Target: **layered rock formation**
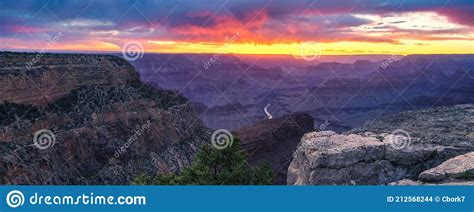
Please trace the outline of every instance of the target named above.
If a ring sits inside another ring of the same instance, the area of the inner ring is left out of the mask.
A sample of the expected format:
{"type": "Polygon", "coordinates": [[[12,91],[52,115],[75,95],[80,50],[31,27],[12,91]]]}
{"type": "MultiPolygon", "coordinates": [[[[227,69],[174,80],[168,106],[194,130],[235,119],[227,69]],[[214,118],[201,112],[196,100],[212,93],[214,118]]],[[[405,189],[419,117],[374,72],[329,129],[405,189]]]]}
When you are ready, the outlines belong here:
{"type": "Polygon", "coordinates": [[[312,117],[304,113],[294,113],[296,114],[286,115],[279,118],[266,120],[253,125],[236,130],[235,133],[241,140],[241,147],[247,152],[249,165],[257,166],[263,163],[268,163],[272,168],[275,175],[273,180],[277,184],[285,184],[286,182],[287,170],[292,158],[292,156],[299,142],[299,140],[304,134],[313,130],[313,121],[312,117]]]}
{"type": "Polygon", "coordinates": [[[474,105],[467,104],[448,107],[442,107],[429,110],[408,112],[382,118],[366,125],[366,127],[341,134],[329,131],[308,133],[302,139],[295,156],[289,168],[287,182],[291,185],[330,184],[385,184],[397,182],[404,183],[419,180],[429,182],[439,182],[462,176],[469,176],[472,171],[472,153],[465,154],[474,151],[474,105]]]}
{"type": "Polygon", "coordinates": [[[147,54],[132,64],[140,71],[142,80],[158,85],[162,88],[178,90],[193,103],[200,106],[200,116],[205,124],[212,129],[223,128],[233,130],[267,119],[263,109],[269,104],[268,110],[275,118],[294,112],[304,112],[309,114],[316,120],[328,121],[330,125],[325,129],[340,132],[360,126],[376,117],[399,113],[405,111],[425,109],[435,106],[446,106],[459,104],[474,103],[474,85],[470,76],[474,76],[474,55],[450,54],[442,55],[415,55],[395,57],[383,56],[331,56],[325,60],[320,58],[316,64],[305,60],[274,57],[256,59],[260,56],[222,55],[210,66],[202,66],[214,56],[210,54],[147,54]]]}
{"type": "Polygon", "coordinates": [[[419,176],[417,181],[412,180],[408,179],[404,179],[390,184],[393,185],[474,185],[474,151],[466,154],[454,157],[444,162],[438,166],[422,172],[419,176]]]}
{"type": "Polygon", "coordinates": [[[209,140],[210,134],[199,119],[193,107],[181,96],[174,92],[153,89],[141,83],[135,70],[124,60],[117,57],[97,55],[47,54],[30,70],[23,68],[26,58],[31,58],[33,54],[2,53],[2,63],[8,65],[1,68],[1,82],[12,80],[11,84],[19,87],[8,89],[5,94],[0,95],[0,102],[11,101],[25,104],[6,103],[0,104],[1,115],[0,128],[0,184],[129,184],[134,177],[141,173],[152,174],[158,173],[178,172],[185,166],[190,164],[199,146],[209,140]],[[35,81],[23,85],[25,79],[31,77],[43,88],[53,85],[50,89],[50,98],[43,102],[42,92],[38,92],[31,86],[37,86],[35,81]],[[60,76],[74,76],[65,82],[60,76]]]}
{"type": "Polygon", "coordinates": [[[438,166],[428,170],[424,171],[419,175],[419,179],[426,182],[439,182],[447,179],[467,177],[470,176],[474,176],[474,151],[463,155],[457,156],[448,160],[444,162],[438,166]]]}
{"type": "Polygon", "coordinates": [[[71,91],[80,87],[92,85],[98,85],[110,87],[121,85],[125,85],[131,82],[135,82],[139,80],[139,76],[137,72],[133,71],[133,67],[126,61],[117,57],[106,55],[66,54],[31,54],[7,52],[0,52],[1,56],[0,63],[0,88],[2,89],[0,93],[0,100],[18,103],[35,104],[33,105],[44,106],[61,97],[68,95],[71,91]]]}
{"type": "Polygon", "coordinates": [[[339,135],[332,131],[306,133],[296,151],[296,155],[289,167],[287,183],[293,185],[320,184],[384,184],[398,179],[395,167],[385,158],[385,145],[377,139],[372,137],[366,137],[354,134],[346,135],[339,135]]]}

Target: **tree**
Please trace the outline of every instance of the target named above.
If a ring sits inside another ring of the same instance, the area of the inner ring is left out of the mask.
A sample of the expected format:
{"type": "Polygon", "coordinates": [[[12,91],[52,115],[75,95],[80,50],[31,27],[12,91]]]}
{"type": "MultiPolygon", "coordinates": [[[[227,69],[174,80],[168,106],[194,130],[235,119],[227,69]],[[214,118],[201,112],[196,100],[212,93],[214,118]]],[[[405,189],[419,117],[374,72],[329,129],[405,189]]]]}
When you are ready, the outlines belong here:
{"type": "Polygon", "coordinates": [[[246,162],[246,155],[240,148],[240,143],[239,139],[235,139],[233,145],[221,150],[217,149],[207,144],[202,146],[198,152],[196,158],[190,166],[183,168],[181,175],[169,174],[159,174],[153,177],[142,174],[135,178],[133,184],[140,185],[227,185],[268,185],[273,183],[273,174],[269,164],[263,164],[255,168],[250,167],[246,162]]]}

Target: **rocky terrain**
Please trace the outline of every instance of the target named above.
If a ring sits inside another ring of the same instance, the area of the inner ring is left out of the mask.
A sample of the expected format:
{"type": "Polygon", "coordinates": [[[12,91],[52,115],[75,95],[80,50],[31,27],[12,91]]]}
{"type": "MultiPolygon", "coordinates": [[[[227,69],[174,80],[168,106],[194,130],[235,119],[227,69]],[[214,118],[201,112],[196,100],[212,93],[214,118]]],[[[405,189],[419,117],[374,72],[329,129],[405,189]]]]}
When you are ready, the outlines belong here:
{"type": "Polygon", "coordinates": [[[406,112],[378,119],[368,123],[362,128],[339,134],[332,131],[314,132],[308,133],[303,136],[288,170],[287,184],[292,185],[306,185],[335,184],[339,185],[384,184],[404,185],[411,184],[473,184],[474,123],[474,105],[469,104],[446,107],[440,107],[428,110],[406,112]]]}
{"type": "MultiPolygon", "coordinates": [[[[411,185],[434,184],[473,184],[472,153],[474,149],[474,106],[470,104],[432,108],[428,110],[417,110],[386,116],[358,125],[352,125],[363,120],[371,120],[381,114],[389,114],[419,107],[428,107],[436,100],[435,105],[449,105],[473,101],[470,82],[467,73],[458,71],[460,66],[444,69],[442,73],[422,72],[436,77],[431,79],[444,82],[431,89],[425,80],[412,82],[417,86],[406,91],[412,105],[399,101],[388,107],[386,96],[397,96],[375,80],[368,85],[361,98],[348,98],[347,92],[353,92],[362,82],[355,76],[343,80],[334,78],[310,89],[310,81],[321,78],[320,73],[300,71],[292,81],[284,70],[273,67],[262,68],[242,63],[235,56],[224,57],[204,70],[196,70],[196,65],[209,55],[178,55],[174,58],[167,55],[144,57],[145,62],[132,65],[117,56],[78,54],[45,54],[37,60],[34,53],[0,52],[0,184],[128,184],[138,174],[177,173],[192,162],[199,147],[210,140],[212,130],[207,127],[232,129],[234,136],[240,137],[242,149],[247,153],[249,165],[254,166],[267,163],[272,167],[275,184],[305,185],[322,184],[376,184],[411,185]],[[299,104],[304,92],[313,92],[323,98],[325,106],[315,110],[316,101],[299,104]],[[340,98],[355,100],[346,108],[340,108],[340,98]],[[443,90],[459,77],[450,91],[443,90]],[[303,90],[294,86],[307,80],[303,90]],[[151,65],[156,72],[144,71],[151,65]],[[154,59],[159,59],[158,68],[154,65],[154,59]],[[274,117],[270,120],[264,108],[274,117]],[[133,66],[141,70],[139,75],[133,66]],[[356,102],[372,105],[367,107],[356,102]],[[442,91],[446,96],[439,98],[442,91]],[[340,112],[333,116],[331,112],[340,112]]],[[[372,72],[364,72],[373,62],[356,61],[352,64],[320,63],[314,69],[340,65],[369,77],[372,72]]],[[[470,65],[469,56],[454,58],[448,57],[435,63],[435,68],[447,63],[470,65]]],[[[400,88],[412,75],[385,73],[400,81],[400,88]]],[[[407,61],[393,65],[407,68],[407,61]]],[[[423,58],[412,57],[423,65],[423,58]]]]}
{"type": "Polygon", "coordinates": [[[5,101],[44,106],[57,99],[65,96],[73,90],[83,86],[98,85],[105,87],[112,87],[129,83],[136,82],[139,77],[136,71],[130,72],[134,68],[127,62],[117,57],[104,55],[66,54],[45,54],[40,57],[36,54],[28,54],[9,52],[2,52],[0,62],[0,101],[5,101]]]}
{"type": "Polygon", "coordinates": [[[199,146],[209,140],[209,131],[203,125],[193,107],[181,96],[174,92],[154,89],[141,83],[137,73],[132,66],[122,59],[114,56],[96,55],[47,54],[30,69],[25,68],[25,62],[36,54],[16,53],[1,53],[0,81],[2,82],[0,96],[0,153],[0,184],[129,184],[133,177],[141,173],[175,173],[191,162],[199,146]],[[12,87],[4,84],[9,83],[12,87]]]}
{"type": "Polygon", "coordinates": [[[313,118],[307,114],[301,113],[296,113],[289,115],[285,115],[279,118],[266,120],[260,122],[246,127],[241,128],[235,131],[235,135],[239,137],[241,141],[241,146],[246,152],[249,157],[247,160],[250,165],[257,166],[263,163],[267,163],[271,166],[274,173],[274,182],[277,184],[286,184],[287,170],[300,139],[304,134],[313,130],[313,118]]]}
{"type": "MultiPolygon", "coordinates": [[[[14,85],[12,88],[2,84],[4,91],[0,96],[0,180],[2,184],[129,184],[134,177],[140,174],[154,175],[158,173],[179,173],[181,169],[191,163],[199,147],[210,140],[211,130],[204,126],[193,104],[176,92],[151,87],[142,83],[135,69],[124,60],[114,56],[73,54],[46,54],[31,67],[26,67],[30,59],[34,58],[36,54],[3,52],[1,56],[0,81],[14,85]]],[[[313,118],[305,113],[296,113],[269,120],[236,130],[234,135],[240,137],[243,150],[248,154],[248,163],[254,167],[267,162],[275,173],[275,184],[286,184],[286,171],[301,136],[313,129],[313,118]]]]}
{"type": "Polygon", "coordinates": [[[391,185],[474,185],[474,151],[466,154],[462,155],[449,159],[438,166],[422,172],[419,176],[417,181],[409,179],[405,179],[395,182],[391,183],[391,185]]]}
{"type": "Polygon", "coordinates": [[[215,63],[205,66],[204,62],[209,60],[214,55],[198,54],[191,55],[181,54],[147,54],[141,59],[133,62],[143,81],[165,89],[177,90],[197,106],[196,108],[205,125],[213,129],[237,129],[267,119],[263,109],[269,104],[268,111],[276,118],[292,112],[304,112],[309,114],[316,120],[329,121],[330,125],[326,129],[341,132],[361,126],[367,121],[380,117],[407,111],[425,109],[435,106],[446,106],[458,104],[474,103],[474,89],[472,81],[474,74],[474,55],[424,55],[363,57],[359,56],[334,57],[308,62],[287,57],[277,57],[270,59],[237,55],[221,55],[215,63]]]}

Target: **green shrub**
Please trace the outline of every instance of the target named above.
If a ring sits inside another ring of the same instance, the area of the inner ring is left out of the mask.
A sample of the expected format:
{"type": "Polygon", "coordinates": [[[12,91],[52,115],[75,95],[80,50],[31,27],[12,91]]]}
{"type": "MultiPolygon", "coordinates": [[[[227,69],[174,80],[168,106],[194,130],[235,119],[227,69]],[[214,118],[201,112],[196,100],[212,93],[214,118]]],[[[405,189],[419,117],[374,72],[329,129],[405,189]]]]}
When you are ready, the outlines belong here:
{"type": "Polygon", "coordinates": [[[273,181],[273,174],[269,164],[263,164],[255,168],[249,167],[246,161],[245,153],[240,149],[239,140],[235,139],[233,145],[222,150],[214,148],[210,145],[205,145],[199,150],[195,159],[191,165],[183,169],[180,175],[170,174],[159,174],[153,177],[142,174],[138,176],[134,179],[133,184],[138,185],[270,185],[273,181]]]}
{"type": "Polygon", "coordinates": [[[461,179],[468,180],[474,180],[474,173],[473,173],[466,171],[464,172],[463,172],[459,178],[461,179]]]}

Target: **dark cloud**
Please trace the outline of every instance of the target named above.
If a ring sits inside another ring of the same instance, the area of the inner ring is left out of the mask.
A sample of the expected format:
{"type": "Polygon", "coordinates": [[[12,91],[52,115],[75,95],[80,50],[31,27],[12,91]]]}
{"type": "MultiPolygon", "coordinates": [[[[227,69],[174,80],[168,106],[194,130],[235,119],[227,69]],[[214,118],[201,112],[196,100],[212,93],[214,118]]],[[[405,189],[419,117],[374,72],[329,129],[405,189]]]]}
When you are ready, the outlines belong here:
{"type": "MultiPolygon", "coordinates": [[[[166,40],[199,40],[220,42],[233,33],[240,31],[244,42],[268,42],[273,40],[290,41],[318,40],[322,41],[349,40],[396,43],[395,38],[379,38],[368,36],[355,35],[347,28],[372,23],[369,20],[354,16],[353,14],[375,14],[385,16],[396,16],[397,13],[415,11],[432,11],[447,17],[450,21],[468,26],[472,26],[474,22],[474,0],[449,0],[443,1],[421,0],[416,1],[394,0],[324,0],[295,0],[291,1],[277,0],[261,0],[221,1],[205,0],[201,1],[183,0],[126,0],[122,1],[110,0],[72,0],[68,1],[54,0],[0,0],[0,37],[9,37],[19,33],[49,33],[61,30],[68,30],[70,40],[83,39],[89,36],[111,39],[107,36],[115,36],[119,38],[150,38],[166,40]],[[113,29],[121,33],[114,35],[113,29]]],[[[379,23],[378,29],[388,28],[394,31],[398,30],[379,23]]],[[[390,24],[403,23],[406,21],[395,21],[390,24]]]]}

